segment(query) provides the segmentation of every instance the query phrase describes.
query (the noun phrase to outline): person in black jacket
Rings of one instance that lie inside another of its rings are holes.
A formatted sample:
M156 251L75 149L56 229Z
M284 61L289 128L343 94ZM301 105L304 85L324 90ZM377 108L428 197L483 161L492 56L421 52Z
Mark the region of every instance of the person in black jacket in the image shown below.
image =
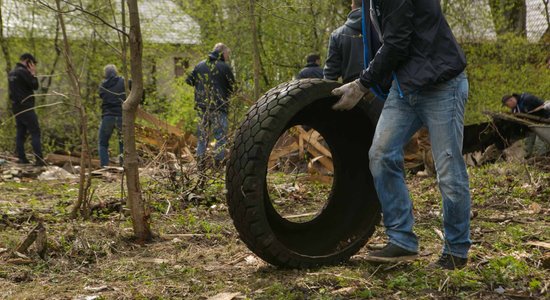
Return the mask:
M296 77L296 79L314 78L318 78L322 79L323 77L323 70L320 66L320 55L318 54L311 54L307 56L306 61L306 66L300 71Z
M227 139L228 122L229 98L234 91L235 79L231 68L228 64L230 56L230 49L222 43L217 43L207 59L197 64L185 82L195 88L195 107L198 113L200 119L197 131L198 143L196 152L197 160L201 166L205 164L206 160L206 153L207 145L210 139L211 130L216 140L214 160L216 165L221 165L225 155L225 146Z
M31 143L35 158L35 165L44 165L41 143L41 134L38 119L34 110L35 104L34 90L37 90L39 86L36 74L36 67L37 61L31 54L26 53L20 56L20 60L12 71L8 75L8 84L9 96L12 106L12 110L15 116L16 124L16 150L18 157L18 162L24 164L29 163L25 153L24 145L28 132L31 136Z
M525 113L530 114L544 118L550 118L550 111L544 109L544 101L537 97L533 95L528 93L517 94L513 93L515 94L503 96L502 100L502 104L510 108L512 113Z
M546 109L544 101L534 95L527 93L506 95L502 99L502 104L510 108L512 113L525 113L534 115L543 118L550 118L550 111ZM550 151L549 146L546 142L537 137L537 135L533 132L529 132L525 140L525 157L527 158L531 157L534 153L535 148L537 148L537 154L543 155Z
M439 185L443 201L443 223L445 239L442 254L436 265L446 269L463 268L467 263L468 252L471 245L470 234L470 203L469 180L462 154L464 110L468 95L468 83L464 70L466 66L465 55L455 39L442 11L438 0L372 0L363 2L369 8L368 29L372 27L383 45L378 49L368 49L372 55L367 69L363 70L359 79L334 90L333 94L342 98L332 107L336 110L348 110L353 108L371 88L378 86L389 89L369 152L370 168L381 206L389 242L383 249L369 253L367 260L381 262L393 262L415 259L418 251L418 240L413 231L414 218L412 204L404 178L403 165L403 146L420 127L426 126L429 132Z
M348 15L347 20L344 25L333 31L330 37L327 57L323 71L325 79L334 80L341 78L344 83L348 83L359 78L364 65L363 52L362 29L362 21L361 0L352 0L351 8L352 10Z
M126 100L125 82L124 78L119 76L118 75L116 66L109 64L104 67L104 79L99 88L99 95L102 100L102 118L99 130L99 154L101 167L105 167L109 165L109 141L113 132L116 127L119 143L119 162L120 164L123 152L122 131L122 103Z

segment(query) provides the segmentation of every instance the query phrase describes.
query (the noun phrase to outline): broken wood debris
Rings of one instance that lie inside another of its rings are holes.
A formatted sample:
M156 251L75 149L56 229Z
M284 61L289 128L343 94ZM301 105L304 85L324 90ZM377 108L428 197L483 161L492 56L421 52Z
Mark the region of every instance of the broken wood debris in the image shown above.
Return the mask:
M80 156L66 155L57 154L51 153L46 156L45 161L50 164L62 167L63 166L67 163L68 163L72 165L80 165ZM99 168L100 166L100 161L97 159L92 159L91 161L93 169L94 168Z
M138 108L137 113L137 117L146 122L149 125L141 124L136 124L136 135L138 140L143 146L156 148L158 150L171 152L183 157L186 160L192 162L194 161L192 153L190 149L196 147L197 142L197 138L190 133L186 133L177 127L172 125L165 121L143 110Z

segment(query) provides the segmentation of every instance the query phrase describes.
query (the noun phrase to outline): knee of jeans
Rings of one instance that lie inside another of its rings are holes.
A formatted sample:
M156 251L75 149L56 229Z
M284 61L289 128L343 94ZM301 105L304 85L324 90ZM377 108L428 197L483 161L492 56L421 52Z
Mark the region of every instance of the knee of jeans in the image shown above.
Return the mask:
M437 157L435 164L439 183L441 188L448 194L459 194L468 189L468 177L465 164L461 155L454 155L451 150L446 150Z
M393 155L389 149L384 149L383 147L379 147L374 144L369 151L369 165L372 175L375 176L392 165L395 165L399 163L399 158L397 155Z

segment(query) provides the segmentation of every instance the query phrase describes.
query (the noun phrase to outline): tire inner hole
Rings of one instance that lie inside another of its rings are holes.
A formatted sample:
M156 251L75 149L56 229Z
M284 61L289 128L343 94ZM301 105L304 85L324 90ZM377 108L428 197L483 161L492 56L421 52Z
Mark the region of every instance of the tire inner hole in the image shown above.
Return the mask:
M321 134L312 127L305 125L295 125L284 132L279 138L272 150L269 160L266 179L267 187L272 206L280 216L290 222L297 223L305 223L313 220L320 215L327 204L332 187L334 170L330 148Z

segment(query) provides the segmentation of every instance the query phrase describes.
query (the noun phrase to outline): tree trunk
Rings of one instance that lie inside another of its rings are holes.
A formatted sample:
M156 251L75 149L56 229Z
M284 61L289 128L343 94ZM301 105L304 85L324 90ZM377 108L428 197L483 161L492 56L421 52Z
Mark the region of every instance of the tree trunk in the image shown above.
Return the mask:
M134 234L139 242L147 242L152 240L152 234L149 223L150 219L150 213L142 196L139 179L138 158L135 140L135 123L136 113L143 91L142 56L142 38L140 26L140 20L137 0L127 0L128 7L130 28L129 35L130 61L132 81L132 88L128 97L123 104L123 124L124 154L124 167L127 180L128 198L128 202L133 223Z
M549 5L550 1L548 0L542 0L544 6L544 10L546 22L547 24L547 28L540 41L543 43L548 44L550 44L550 7Z
M10 57L8 41L4 36L4 24L2 14L3 14L2 9L3 1L0 0L0 46L6 63L5 70L7 75L10 72L11 68L11 61Z
M254 99L259 99L260 95L260 74L261 70L260 61L260 53L258 39L258 33L256 21L255 10L255 0L250 0L249 4L250 18L251 32L252 36L253 52L253 67L254 89Z
M65 59L66 69L69 78L69 82L72 89L72 97L74 97L74 104L78 111L80 120L81 151L80 166L81 166L80 170L79 193L78 198L71 212L71 217L76 218L79 212L85 218L87 218L89 214L89 200L88 195L91 185L91 176L86 175L86 170L91 168L91 158L89 154L89 147L87 135L87 117L85 108L82 104L82 98L80 88L80 84L77 73L74 67L70 46L68 41L66 29L64 21L63 13L61 9L60 0L56 0L57 15L63 38L63 45L62 52Z
M525 0L489 0L493 21L497 35L500 36L509 33L513 33L521 36L526 37L526 4Z

